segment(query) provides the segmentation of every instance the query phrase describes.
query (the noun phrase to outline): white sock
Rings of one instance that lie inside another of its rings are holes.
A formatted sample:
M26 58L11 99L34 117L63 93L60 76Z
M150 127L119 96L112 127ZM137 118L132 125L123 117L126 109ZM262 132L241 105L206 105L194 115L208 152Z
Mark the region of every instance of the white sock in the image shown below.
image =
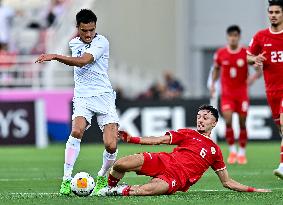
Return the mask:
M107 172L109 169L110 168L111 168L115 161L118 153L118 148L115 153L112 154L107 152L108 151L104 150L103 155L103 163L101 168L99 172L98 171L98 176L105 176Z
M73 167L78 156L80 151L80 144L81 140L73 137L71 136L69 136L69 138L67 142L66 141L65 155L64 172L63 180L70 180L72 175Z
M279 169L282 169L283 171L283 163L280 163L279 165Z
M237 153L236 145L234 143L233 145L229 145L229 150L231 154L233 151L233 153Z
M238 154L240 156L245 156L246 149L242 147L239 147Z

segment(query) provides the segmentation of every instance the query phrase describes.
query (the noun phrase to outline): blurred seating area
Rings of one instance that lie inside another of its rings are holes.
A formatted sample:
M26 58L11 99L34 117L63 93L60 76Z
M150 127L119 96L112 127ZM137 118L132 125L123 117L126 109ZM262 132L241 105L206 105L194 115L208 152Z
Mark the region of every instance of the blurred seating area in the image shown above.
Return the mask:
M86 0L82 2L75 0L49 0L45 1L35 0L0 0L0 25L5 25L5 29L0 30L0 89L33 88L43 88L58 89L63 88L72 89L73 85L73 73L72 69L66 69L66 66L55 62L39 65L34 63L35 59L42 53L50 52L63 53L68 53L68 42L76 33L74 17L75 13L81 8L90 8L95 9L95 3L99 2L95 0ZM171 99L183 97L183 86L169 71L163 74L158 71L150 71L141 67L132 67L127 64L122 64L111 56L109 74L114 87L121 98L126 99ZM105 34L109 37L113 34Z

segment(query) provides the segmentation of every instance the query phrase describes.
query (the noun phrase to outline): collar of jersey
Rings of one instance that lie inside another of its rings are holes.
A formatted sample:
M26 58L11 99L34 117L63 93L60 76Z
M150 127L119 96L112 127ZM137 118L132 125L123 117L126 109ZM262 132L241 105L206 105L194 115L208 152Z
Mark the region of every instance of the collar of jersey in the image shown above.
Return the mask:
M282 34L283 32L283 28L281 31L275 32L271 30L271 27L269 27L269 32L272 34Z
M240 52L242 48L243 47L239 45L237 49L235 50L229 49L231 48L227 45L226 47L229 53L234 54L236 54Z
M202 134L196 130L193 130L196 132L201 135L210 140L213 140L211 138L203 134Z

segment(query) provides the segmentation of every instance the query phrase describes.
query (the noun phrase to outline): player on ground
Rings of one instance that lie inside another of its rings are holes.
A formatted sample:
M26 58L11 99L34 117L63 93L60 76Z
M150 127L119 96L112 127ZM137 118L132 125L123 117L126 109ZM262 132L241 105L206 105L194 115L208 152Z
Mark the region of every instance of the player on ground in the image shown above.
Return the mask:
M108 179L108 183L109 187L102 189L100 193L102 196L107 195L138 195L142 196L149 195L173 194L177 191L186 191L199 180L205 171L211 166L215 171L224 187L237 191L248 192L267 192L270 190L252 188L241 184L231 179L228 175L221 151L219 146L210 139L210 133L217 123L218 119L218 111L210 105L204 105L199 108L197 115L197 130L187 129L181 129L177 131L169 131L164 136L156 137L133 137L122 131L119 132L119 137L125 142L146 145L156 145L163 144L178 145L171 153L160 152L158 153L146 152L124 157L115 162L110 172ZM126 185L117 185L120 180L124 177L125 173L132 171L138 174L154 177L147 184L130 186Z
M248 139L246 127L246 120L249 104L248 89L248 85L250 85L261 75L260 72L255 73L253 76L249 77L248 72L248 66L246 58L246 49L239 44L241 31L238 25L233 25L227 28L227 46L217 50L214 57L214 67L211 88L211 96L215 95L215 83L220 75L221 83L221 108L222 114L225 120L226 128L226 140L229 146L229 154L227 162L231 164L238 162L238 164L246 164L247 160L245 152ZM235 143L234 132L232 126L232 117L234 112L239 114L240 135L239 138L239 149L238 152Z
M103 165L98 173L95 190L95 194L102 188L107 186L107 180L106 173L113 164L116 158L118 150L117 149L118 118L115 105L115 93L113 90L107 74L109 54L109 42L105 37L96 33L96 27L97 17L91 10L83 9L77 13L76 17L78 32L79 36L74 38L69 42L69 46L72 52L72 57L55 54L43 54L35 61L39 63L46 61L56 60L70 66L74 66L74 77L75 83L73 103L74 109L72 125L72 130L66 145L65 154L64 173L63 180L60 191L61 195L69 195L71 192L70 183L73 167L80 151L80 145L84 132L91 124L91 118L96 114L98 123L103 133L103 137L105 148L103 155Z
M281 137L283 133L283 0L269 0L268 15L271 25L271 27L264 30L259 31L252 39L248 50L248 56L247 56L249 63L254 64L257 69L262 69L264 76L266 92L267 100L272 112L273 121L277 124ZM280 163L278 168L274 170L274 174L282 179L283 179L283 138L281 144L281 148L280 157L281 155Z

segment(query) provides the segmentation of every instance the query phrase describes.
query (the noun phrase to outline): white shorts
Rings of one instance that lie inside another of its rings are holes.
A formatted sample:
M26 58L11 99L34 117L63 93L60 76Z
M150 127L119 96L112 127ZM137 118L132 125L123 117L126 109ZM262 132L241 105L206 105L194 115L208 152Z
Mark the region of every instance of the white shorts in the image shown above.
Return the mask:
M101 130L103 131L105 125L112 123L116 123L119 124L119 119L116 110L115 100L116 98L116 93L114 92L112 93L105 93L101 95L97 96L87 97L74 97L73 100L73 111L72 120L76 117L81 116L85 118L89 124L90 126L91 124L91 120L94 115L96 115L98 124Z

